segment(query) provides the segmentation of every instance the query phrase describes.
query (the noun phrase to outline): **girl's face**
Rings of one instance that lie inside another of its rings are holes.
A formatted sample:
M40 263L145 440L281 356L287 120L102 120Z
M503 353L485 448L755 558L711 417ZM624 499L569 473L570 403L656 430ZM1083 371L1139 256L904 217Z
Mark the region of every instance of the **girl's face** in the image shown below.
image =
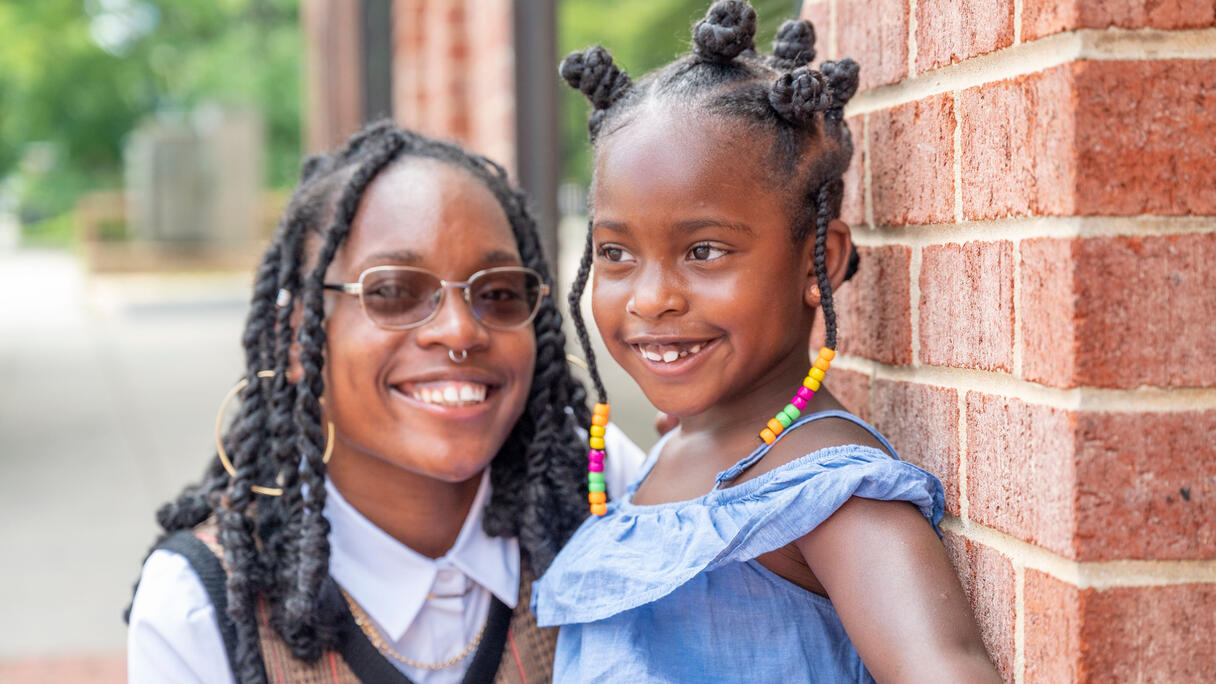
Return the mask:
M743 127L724 120L656 106L639 112L638 117L605 139L597 153L594 186L593 250L595 255L592 300L594 318L613 358L628 371L658 410L682 417L742 401L767 381L794 387L807 367L807 340L813 319L811 241L795 247L790 238L786 195L770 186L771 175L762 171L763 151L754 151Z
M481 472L493 458L525 409L535 362L536 344L531 324L511 330L490 329L474 318L460 291L449 287L435 316L425 324L408 330L384 330L365 317L357 297L328 292L325 416L335 424L336 442L330 470L337 478L343 469L357 468L368 459L378 459L417 474L447 482L463 482ZM445 281L465 281L480 269L523 265L507 217L492 192L471 174L450 164L431 159L408 158L383 170L366 190L346 241L328 272L326 282L355 283L363 271L374 266L405 265L426 269ZM467 359L458 365L449 358L448 350L467 350Z

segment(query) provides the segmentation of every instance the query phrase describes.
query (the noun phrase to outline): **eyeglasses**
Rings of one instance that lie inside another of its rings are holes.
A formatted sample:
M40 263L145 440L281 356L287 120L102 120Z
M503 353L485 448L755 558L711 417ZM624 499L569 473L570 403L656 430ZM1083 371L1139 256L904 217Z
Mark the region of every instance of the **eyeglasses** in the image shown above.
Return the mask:
M449 282L424 269L406 266L377 266L363 271L355 283L324 284L324 288L358 296L362 309L369 320L381 328L399 330L414 328L430 321L442 306L445 291L450 287L460 288L472 314L482 324L495 329L512 329L527 325L535 317L543 297L551 291L538 272L526 267L495 267L476 272L465 282Z

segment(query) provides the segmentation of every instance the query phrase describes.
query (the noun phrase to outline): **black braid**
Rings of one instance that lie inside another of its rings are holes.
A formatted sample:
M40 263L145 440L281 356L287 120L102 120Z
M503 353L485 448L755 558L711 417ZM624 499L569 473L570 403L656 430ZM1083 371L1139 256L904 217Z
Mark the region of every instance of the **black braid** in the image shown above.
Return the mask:
M257 601L264 598L271 625L298 658L313 660L337 646L336 615L345 606L329 578L328 522L324 518L326 464L322 461L326 440L319 400L323 394L326 342L322 287L324 273L346 239L365 189L382 170L403 157L433 158L467 171L493 191L510 223L524 264L549 277L534 219L521 192L512 187L503 168L455 145L430 140L383 122L368 127L336 152L307 159L281 225L259 268L245 333L247 388L242 392L239 411L223 438L238 474L231 481L216 457L209 463L202 483L188 487L156 514L165 535L217 518L229 574L228 607L237 627L237 681L265 682L255 617ZM585 389L570 374L564 359L565 340L557 307L546 297L534 321L537 359L526 409L491 464L492 491L482 523L488 534L517 537L533 571L542 572L586 515L585 450L575 425L590 422ZM301 378L294 383L287 378L293 341L298 343ZM253 485L282 487L280 497L254 496L249 488ZM288 306L274 306L282 290L290 294ZM256 378L257 371L274 369L274 379ZM308 246L319 241L314 261L308 262ZM299 305L300 329L293 329L292 313Z
M832 219L831 204L829 200L829 183L825 183L815 194L814 201L816 217L816 226L813 263L820 293L820 305L824 314L826 333L826 347L835 350L837 341L836 316L833 303L831 281L825 265L827 236L830 223Z
M572 284L568 299L569 311L579 342L584 354L590 375L600 403L608 403L606 391L599 375L594 352L581 311L581 299L588 280L593 259L593 240L589 225L584 250L576 276Z

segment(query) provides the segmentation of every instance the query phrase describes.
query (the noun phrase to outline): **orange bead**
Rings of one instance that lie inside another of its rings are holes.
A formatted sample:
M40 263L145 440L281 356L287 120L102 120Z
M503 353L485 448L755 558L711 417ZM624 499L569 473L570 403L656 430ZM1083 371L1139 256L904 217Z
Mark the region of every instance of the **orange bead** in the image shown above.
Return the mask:
M591 437L589 440L589 444L592 449L603 450L605 447L604 441L602 437Z
M819 350L819 356L829 361L833 360L835 356L835 350L825 347L824 347Z
M594 415L602 415L606 417L610 415L610 408L608 404L601 403L597 403L595 406L593 411Z
M591 436L599 437L603 437L605 434L605 427L601 426L593 425L590 428L589 432Z
M818 368L812 368L808 375L812 378L816 380L821 381L824 379L825 373L824 371Z
M803 386L809 389L813 392L818 390L820 387L820 381L810 376L809 376L803 380Z
M763 441L767 444L773 444L775 440L775 436L773 432L767 428L765 428L760 432L760 436Z
M767 424L767 428L775 435L780 434L784 428L780 422L780 421L775 418L769 420Z
M830 366L830 362L825 359L821 357L815 360L814 364L814 368L819 369L826 372Z
M607 510L606 504L602 503L591 504L590 509L591 513L596 516L602 516L606 514Z
M602 504L606 503L606 496L605 492L590 492L588 498L590 504Z
M606 426L608 422L608 415L594 415L592 418L592 425L597 426Z

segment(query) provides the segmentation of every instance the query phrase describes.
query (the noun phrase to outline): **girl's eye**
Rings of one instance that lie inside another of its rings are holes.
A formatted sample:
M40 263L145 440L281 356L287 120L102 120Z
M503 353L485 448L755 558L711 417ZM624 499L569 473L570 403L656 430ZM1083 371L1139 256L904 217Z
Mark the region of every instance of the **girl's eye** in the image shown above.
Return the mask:
M709 244L702 243L694 246L689 251L688 256L695 261L712 261L726 255L727 251Z
M600 246L597 251L601 259L616 263L633 261L633 256L622 247L609 243Z

